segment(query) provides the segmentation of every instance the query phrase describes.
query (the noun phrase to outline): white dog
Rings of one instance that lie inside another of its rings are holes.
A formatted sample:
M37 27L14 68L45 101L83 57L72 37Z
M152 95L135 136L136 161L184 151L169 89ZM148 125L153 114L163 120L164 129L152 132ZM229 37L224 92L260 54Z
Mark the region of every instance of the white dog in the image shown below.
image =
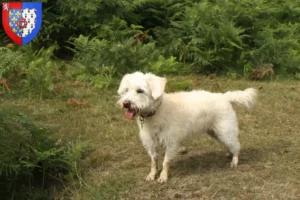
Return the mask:
M171 93L167 95L164 91L167 80L149 73L145 74L138 72L130 74L126 74L121 81L118 93L120 97L118 104L126 108L125 117L130 119L137 115L140 117L136 120L140 131L139 134L142 142L151 158L151 170L146 179L148 182L154 180L157 173L157 148L159 144L165 146L165 155L162 170L158 182L162 183L167 181L168 177L168 171L171 160L175 158L185 138L203 133L207 133L217 139L226 146L228 151L232 154L231 167L238 165L238 156L240 149L240 144L238 138L238 124L235 111L233 109L231 103L235 103L250 108L255 102L257 94L256 90L252 88L247 89L244 91L232 91L224 93L212 93L202 90L198 91Z

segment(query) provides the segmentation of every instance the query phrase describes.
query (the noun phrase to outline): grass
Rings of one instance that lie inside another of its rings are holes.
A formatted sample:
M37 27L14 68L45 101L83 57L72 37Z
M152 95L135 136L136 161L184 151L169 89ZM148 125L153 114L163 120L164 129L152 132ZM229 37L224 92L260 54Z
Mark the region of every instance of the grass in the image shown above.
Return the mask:
M187 143L188 153L177 157L171 167L169 182L161 185L155 182L148 183L143 180L150 170L150 159L139 140L135 121L125 119L123 111L116 106L117 94L117 87L105 90L88 87L66 87L53 99L40 100L17 96L11 93L2 95L0 105L5 106L12 105L29 115L36 122L55 127L57 140L83 140L89 142L89 151L85 156L82 168L83 174L79 181L74 181L66 185L62 191L53 190L53 192L57 199L167 199L300 199L300 161L299 157L300 147L300 111L300 82L293 81L277 82L252 82L240 80L235 81L219 78L209 80L204 77L170 77L166 91L189 90L198 88L219 92L254 87L259 88L259 100L255 108L249 112L236 107L238 113L240 132L240 139L242 147L239 166L235 169L229 169L230 160L225 156L226 150L217 142L205 135ZM86 99L89 106L80 108L66 103L70 97L80 101ZM159 162L161 163L163 154L161 154Z

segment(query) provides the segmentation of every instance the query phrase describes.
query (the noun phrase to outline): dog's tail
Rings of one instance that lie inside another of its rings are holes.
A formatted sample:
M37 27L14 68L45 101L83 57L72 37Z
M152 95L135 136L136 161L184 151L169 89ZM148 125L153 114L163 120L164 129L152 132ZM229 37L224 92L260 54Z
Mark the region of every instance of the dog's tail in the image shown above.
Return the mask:
M244 106L248 109L249 109L255 104L257 96L257 90L253 88L249 88L243 91L231 91L227 92L224 94L225 98L227 98L230 102L235 103L240 106L240 105Z

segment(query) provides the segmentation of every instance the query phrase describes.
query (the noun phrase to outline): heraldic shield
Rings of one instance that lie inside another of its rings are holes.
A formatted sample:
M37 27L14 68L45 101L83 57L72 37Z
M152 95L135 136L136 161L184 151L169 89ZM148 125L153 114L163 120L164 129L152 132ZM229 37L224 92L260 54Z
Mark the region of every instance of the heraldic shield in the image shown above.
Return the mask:
M2 23L5 31L8 36L16 43L21 46L26 44L35 38L39 31L41 27L42 21L42 2L2 2Z

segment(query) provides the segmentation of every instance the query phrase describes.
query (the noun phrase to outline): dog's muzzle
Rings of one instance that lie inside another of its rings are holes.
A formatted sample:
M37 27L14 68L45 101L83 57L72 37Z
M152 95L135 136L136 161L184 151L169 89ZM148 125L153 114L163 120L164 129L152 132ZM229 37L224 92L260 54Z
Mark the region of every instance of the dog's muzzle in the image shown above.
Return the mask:
M131 104L130 101L126 100L123 102L123 107L129 109Z
M127 109L125 115L126 118L131 119L138 113L138 110L133 108L132 109L132 105L130 101L126 100L123 102L123 107Z

